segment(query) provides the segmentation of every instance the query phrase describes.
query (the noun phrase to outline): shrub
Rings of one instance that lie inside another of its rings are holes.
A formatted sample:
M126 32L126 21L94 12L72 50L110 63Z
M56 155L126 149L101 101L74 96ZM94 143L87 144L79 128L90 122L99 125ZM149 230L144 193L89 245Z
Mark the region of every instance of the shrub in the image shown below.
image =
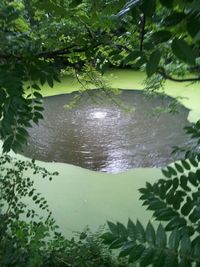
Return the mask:
M50 180L58 172L50 173L44 168L37 166L34 161L23 161L14 159L7 155L0 156L0 249L0 267L59 267L63 266L84 267L118 267L126 266L124 261L118 261L105 246L100 238L100 234L91 234L88 230L70 240L66 239L59 231L59 229L52 217L51 212L45 199L34 187L34 180L29 177L31 171L35 180L37 174ZM31 199L33 204L39 207L42 212L43 216L39 216L34 209L30 209L28 203Z

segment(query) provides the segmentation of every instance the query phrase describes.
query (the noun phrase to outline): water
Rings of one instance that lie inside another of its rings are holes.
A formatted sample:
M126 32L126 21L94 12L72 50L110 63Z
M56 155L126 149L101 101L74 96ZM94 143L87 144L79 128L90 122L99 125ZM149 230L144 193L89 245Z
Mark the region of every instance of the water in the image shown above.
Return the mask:
M162 167L179 158L171 155L172 147L178 145L182 146L189 142L183 131L183 127L188 124L187 118L189 110L180 105L178 107L178 114L174 115L167 113L155 114L155 108L159 107L163 108L167 108L172 100L170 97L165 97L147 98L141 91L133 90L124 90L117 96L109 96L100 90L92 90L84 93L79 97L78 93L75 93L44 98L44 120L40 122L39 126L35 125L29 130L30 136L27 146L23 149L23 154L29 157L48 162L63 162L72 164L93 170L111 173L116 173L124 171L131 168L144 167ZM76 105L69 110L64 107L78 96Z

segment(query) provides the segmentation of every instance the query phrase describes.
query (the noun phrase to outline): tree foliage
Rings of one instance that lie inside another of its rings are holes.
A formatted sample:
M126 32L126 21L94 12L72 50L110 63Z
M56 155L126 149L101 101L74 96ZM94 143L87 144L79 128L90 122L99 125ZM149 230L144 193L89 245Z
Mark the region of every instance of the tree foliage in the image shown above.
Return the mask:
M59 228L56 223L50 210L46 199L35 189L35 179L51 179L58 174L57 172L51 173L44 168L37 166L34 161L21 161L14 159L7 155L0 156L0 249L0 266L3 267L62 267L66 266L81 267L85 267L89 266L94 267L100 266L105 267L122 267L126 266L125 261L118 261L102 243L100 239L100 233L92 234L87 229L81 233L77 233L74 239L67 239L61 234Z
M200 154L196 151L191 153L187 152L185 159L168 166L162 170L163 177L153 184L147 182L145 188L140 188L141 199L148 210L152 211L152 222L149 222L146 228L138 221L135 223L129 219L127 226L119 223L108 222L109 231L103 234L104 243L108 245L112 249L120 249L119 257L128 257L130 262L139 262L141 267L151 265L156 266L200 266L200 175ZM198 144L200 141L199 134L200 128L199 120L195 125L186 128L187 133L196 138ZM155 222L158 221L159 225Z
M45 82L52 88L55 81L59 81L59 75L62 69L71 68L77 73L84 70L88 64L102 73L109 67L126 67L134 69L145 69L148 77L155 76L157 80L162 79L170 79L176 81L199 81L200 36L199 27L200 29L199 0L166 0L135 0L127 1L123 0L95 1L84 0L80 1L70 0L58 0L54 1L48 0L10 0L12 1L2 0L0 4L1 15L0 20L1 31L0 36L1 41L0 48L0 138L5 141L3 148L5 153L11 149L18 151L22 145L26 143L28 133L26 128L42 119L42 101L40 88Z
M3 141L3 151L7 152L12 148L16 153L27 141L28 132L27 128L41 119L43 110L41 88L46 83L52 88L63 70L72 69L76 75L89 67L103 74L109 66L145 70L148 78L154 81L155 89L167 79L179 82L200 82L200 0L94 0L0 0L0 6L0 129L0 137ZM139 261L141 266L193 266L200 266L199 256L200 252L199 224L200 220L200 176L198 148L199 142L200 122L186 129L191 136L197 139L197 145L193 150L186 148L186 158L163 169L163 177L154 184L147 183L145 188L140 189L143 204L153 212L153 218L161 223L157 226L151 223L145 227L138 221L134 224L130 219L127 226L120 223L108 223L109 231L103 235L103 241L113 249L120 249L120 257L129 259L130 263ZM33 189L33 181L24 176L28 167L35 173L40 173L44 176L50 176L47 171L36 166L34 162L13 161L9 156L1 157L0 174L1 205L0 222L0 266L114 266L111 258L99 257L97 262L97 254L101 255L101 247L94 251L94 245L84 239L78 243L66 240L56 232L56 228L45 199ZM42 209L46 210L47 216L43 222L36 214L34 210L28 208L21 199L28 196ZM21 219L22 215L30 219L30 224ZM46 242L50 232L54 238ZM78 250L78 256L71 258Z

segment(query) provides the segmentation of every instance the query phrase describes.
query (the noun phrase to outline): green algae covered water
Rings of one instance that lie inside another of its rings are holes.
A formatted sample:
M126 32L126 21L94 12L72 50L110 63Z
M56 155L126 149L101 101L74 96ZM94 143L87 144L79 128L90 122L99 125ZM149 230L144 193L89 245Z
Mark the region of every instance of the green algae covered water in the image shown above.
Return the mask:
M52 182L46 180L36 176L29 176L34 179L36 188L47 200L54 217L61 230L66 236L71 237L75 231L82 231L88 225L94 231L108 220L115 221L127 222L129 217L135 222L138 217L145 225L151 218L151 212L145 210L139 199L140 195L138 189L144 186L146 182L153 182L162 177L161 168L134 168L124 172L116 174L111 174L89 170L69 164L61 163L49 163L37 160L37 164L48 169L50 171L59 171L59 176L54 178ZM193 122L197 121L200 117L200 88L199 83L194 84L184 83L166 82L165 90L166 94L172 97L179 97L179 101L189 110L188 121ZM129 89L133 88L142 90L145 74L141 72L137 72L129 70L115 70L106 73L106 77L112 87L117 88ZM42 89L43 96L50 96L69 93L80 89L80 84L75 80L68 76L64 76L61 83L56 83L53 89L45 85ZM29 159L17 154L11 152L11 155L21 159ZM30 201L30 208L32 204Z

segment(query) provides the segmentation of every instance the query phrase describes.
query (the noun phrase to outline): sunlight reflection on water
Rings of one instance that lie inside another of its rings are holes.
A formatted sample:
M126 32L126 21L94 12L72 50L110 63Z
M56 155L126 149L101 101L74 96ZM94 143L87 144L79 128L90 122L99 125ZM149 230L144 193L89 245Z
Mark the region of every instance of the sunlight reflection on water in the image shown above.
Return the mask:
M104 101L101 105L88 98L88 94L83 94L76 107L67 110L63 107L69 103L77 93L44 98L44 119L38 126L34 125L29 131L30 132L29 145L24 148L24 155L40 160L47 161L65 162L86 168L103 172L116 173L132 168L143 167L162 167L180 157L180 155L171 157L172 146L185 145L188 141L182 129L188 123L187 118L189 110L182 106L178 106L179 113L175 115L164 113L155 116L154 112L156 107L168 107L172 98L166 97L147 98L141 91L131 90L127 90L116 96L123 104L135 111L128 112L121 107L110 101L109 102L106 95ZM100 90L93 90L92 95L98 99Z

